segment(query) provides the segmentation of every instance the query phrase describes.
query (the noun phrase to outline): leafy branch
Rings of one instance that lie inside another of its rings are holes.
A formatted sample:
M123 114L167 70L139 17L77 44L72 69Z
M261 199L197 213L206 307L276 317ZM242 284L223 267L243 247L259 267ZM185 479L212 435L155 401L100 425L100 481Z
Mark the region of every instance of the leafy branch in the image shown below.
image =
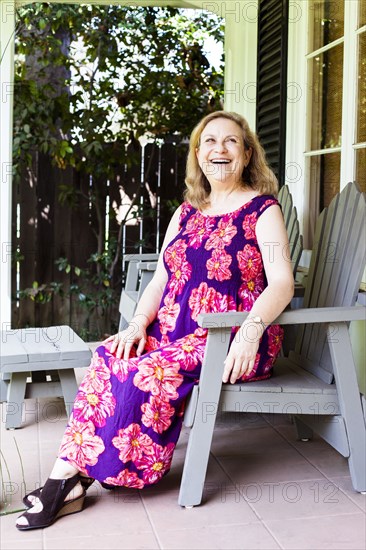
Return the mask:
M188 136L199 118L212 111L222 108L223 88L223 60L213 65L205 48L208 37L219 45L223 43L223 20L208 12L161 7L141 7L34 3L19 7L17 13L14 113L14 184L21 185L36 181L37 174L32 174L35 155L41 153L48 156L56 167L62 170L70 168L83 179L90 177L93 184L88 190L78 188L73 179L58 186L58 200L66 207L77 209L84 200L95 213L96 222L87 228L95 236L95 250L86 265L75 266L66 258L60 258L57 268L69 276L70 283L35 281L32 286L19 292L21 300L27 298L38 304L47 304L57 297L62 298L70 295L86 308L89 316L106 317L118 300L121 284L119 269L123 228L133 217L142 219L156 214L141 198L145 186L138 182L129 207L118 225L111 209L109 241L105 243L104 212L107 181L115 181L124 166L126 171L139 161L139 138L148 135L156 145L173 136L177 142ZM145 183L149 181L152 165L152 154L145 170ZM19 249L19 258L25 255L25 251Z

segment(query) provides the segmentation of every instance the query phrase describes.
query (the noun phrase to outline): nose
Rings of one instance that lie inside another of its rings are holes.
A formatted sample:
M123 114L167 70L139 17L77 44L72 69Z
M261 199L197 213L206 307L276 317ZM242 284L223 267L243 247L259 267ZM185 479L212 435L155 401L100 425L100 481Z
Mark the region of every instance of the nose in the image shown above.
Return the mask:
M227 150L226 142L223 140L217 140L215 146L215 150L218 152L222 152Z

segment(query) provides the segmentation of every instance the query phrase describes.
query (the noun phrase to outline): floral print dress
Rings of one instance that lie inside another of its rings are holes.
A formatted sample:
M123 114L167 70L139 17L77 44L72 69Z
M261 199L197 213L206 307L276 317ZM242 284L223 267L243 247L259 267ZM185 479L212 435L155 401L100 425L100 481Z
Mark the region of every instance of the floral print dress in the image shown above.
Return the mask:
M156 318L147 329L147 343L143 354L139 357L133 356L126 360L116 358L105 345L98 347L78 391L70 418L59 451L59 457L67 461L84 473L110 485L139 488L156 483L169 471L173 454L181 429L186 398L199 378L208 333L197 325L197 317L200 313L250 310L267 283L255 231L257 220L266 209L278 203L272 195L259 195L231 213L218 216L205 215L187 203L182 203L179 232L164 251L164 262L169 277ZM253 371L241 380L246 381L268 378L281 347L283 331L277 324L266 328L261 339Z

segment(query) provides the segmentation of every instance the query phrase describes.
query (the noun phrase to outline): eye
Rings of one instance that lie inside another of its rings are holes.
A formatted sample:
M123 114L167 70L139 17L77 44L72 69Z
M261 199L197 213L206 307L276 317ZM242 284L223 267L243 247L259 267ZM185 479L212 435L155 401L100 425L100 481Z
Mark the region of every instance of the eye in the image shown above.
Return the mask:
M214 138L210 137L211 138L206 138L205 141L206 143L213 142L214 142Z

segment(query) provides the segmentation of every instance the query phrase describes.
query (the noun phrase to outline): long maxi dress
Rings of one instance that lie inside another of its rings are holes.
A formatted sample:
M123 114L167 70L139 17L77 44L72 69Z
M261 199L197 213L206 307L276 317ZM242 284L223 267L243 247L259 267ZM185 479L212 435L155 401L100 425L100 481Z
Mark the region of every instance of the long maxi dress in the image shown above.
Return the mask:
M267 285L264 269L255 231L257 220L266 209L279 203L272 195L259 195L229 214L215 216L205 215L187 203L182 204L179 232L164 251L164 262L168 275L168 281L162 297L157 316L147 329L147 342L143 355L126 360L118 359L103 345L97 348L78 391L67 427L60 446L59 457L67 461L84 473L110 485L140 488L156 483L170 470L173 452L181 430L186 397L198 381L208 332L197 325L198 313L236 311L248 311ZM270 325L261 338L253 372L242 380L250 381L268 378L281 347L283 331L279 325Z

